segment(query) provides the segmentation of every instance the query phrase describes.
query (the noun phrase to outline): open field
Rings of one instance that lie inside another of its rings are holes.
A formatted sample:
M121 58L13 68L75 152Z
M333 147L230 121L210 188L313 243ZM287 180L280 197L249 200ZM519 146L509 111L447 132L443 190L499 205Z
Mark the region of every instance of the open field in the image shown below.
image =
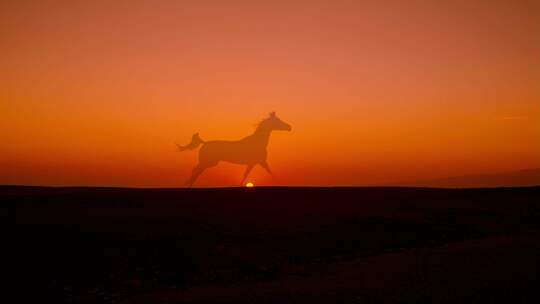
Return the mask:
M175 189L75 188L60 188L0 186L0 205L4 226L3 251L7 253L3 272L11 291L23 302L32 300L43 303L406 303L430 302L473 303L496 300L517 303L539 303L540 296L536 289L540 284L540 187L479 189L375 188L267 188Z

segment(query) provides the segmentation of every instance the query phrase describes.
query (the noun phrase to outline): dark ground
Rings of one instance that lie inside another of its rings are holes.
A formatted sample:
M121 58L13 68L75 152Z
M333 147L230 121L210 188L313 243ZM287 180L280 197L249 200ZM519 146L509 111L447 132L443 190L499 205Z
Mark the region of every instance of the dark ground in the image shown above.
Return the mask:
M39 303L377 303L480 303L485 302L540 303L540 187L480 189L362 188L146 189L97 188L49 188L0 186L0 206L3 226L2 249L4 253L2 271L3 285L22 302Z

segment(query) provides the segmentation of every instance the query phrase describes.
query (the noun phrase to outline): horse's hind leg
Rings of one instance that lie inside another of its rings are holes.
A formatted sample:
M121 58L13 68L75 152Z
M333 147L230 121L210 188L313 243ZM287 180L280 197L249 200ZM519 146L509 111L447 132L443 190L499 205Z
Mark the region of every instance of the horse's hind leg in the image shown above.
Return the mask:
M193 168L191 177L190 178L186 183L187 186L191 187L194 183L200 174L206 169L215 165L216 164L203 164L199 163L198 165Z
M186 181L185 185L189 187L191 187L199 175L203 172L205 168L204 168L199 165L197 165L192 169L192 173L190 178Z

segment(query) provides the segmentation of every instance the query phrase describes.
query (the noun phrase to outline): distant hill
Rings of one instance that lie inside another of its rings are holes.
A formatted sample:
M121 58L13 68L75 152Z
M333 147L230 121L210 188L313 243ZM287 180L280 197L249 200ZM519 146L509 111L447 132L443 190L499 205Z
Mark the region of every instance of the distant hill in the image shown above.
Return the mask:
M400 185L407 186L415 186L438 187L508 187L531 186L536 186L540 185L540 168L535 168L533 169L527 169L516 171L496 173L492 174L470 175L459 176L444 178L427 180L423 180L412 182L407 182Z

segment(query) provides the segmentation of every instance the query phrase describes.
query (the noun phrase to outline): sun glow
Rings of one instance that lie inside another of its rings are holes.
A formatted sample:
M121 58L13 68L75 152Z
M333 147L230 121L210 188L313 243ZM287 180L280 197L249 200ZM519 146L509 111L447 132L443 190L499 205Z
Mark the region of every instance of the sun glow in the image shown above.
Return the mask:
M251 182L247 182L249 183L246 183L245 187L250 188L254 187L254 184Z

